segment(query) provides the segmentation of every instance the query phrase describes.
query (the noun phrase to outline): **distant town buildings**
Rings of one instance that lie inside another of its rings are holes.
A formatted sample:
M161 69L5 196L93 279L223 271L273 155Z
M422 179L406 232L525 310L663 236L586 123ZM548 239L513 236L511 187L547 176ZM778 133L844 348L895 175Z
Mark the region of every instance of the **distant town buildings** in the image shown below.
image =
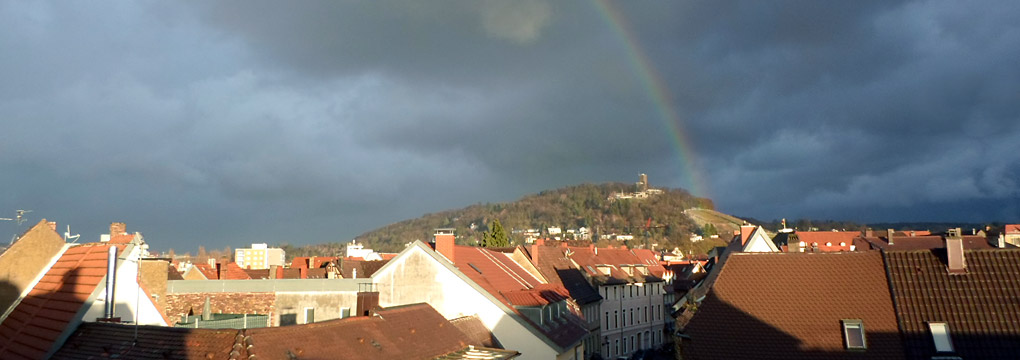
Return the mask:
M253 243L251 248L240 248L235 250L234 262L243 269L267 269L271 266L284 266L286 259L286 255L284 250L280 248L269 248L266 243L256 244Z

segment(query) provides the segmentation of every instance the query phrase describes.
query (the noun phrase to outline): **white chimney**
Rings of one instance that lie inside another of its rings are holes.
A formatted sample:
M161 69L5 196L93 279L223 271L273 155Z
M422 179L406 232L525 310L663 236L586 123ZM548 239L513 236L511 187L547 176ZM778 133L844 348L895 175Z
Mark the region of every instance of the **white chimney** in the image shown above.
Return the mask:
M947 254L948 272L951 274L964 274L967 272L966 267L963 244L963 239L958 228L955 232L951 228L946 237L946 248Z

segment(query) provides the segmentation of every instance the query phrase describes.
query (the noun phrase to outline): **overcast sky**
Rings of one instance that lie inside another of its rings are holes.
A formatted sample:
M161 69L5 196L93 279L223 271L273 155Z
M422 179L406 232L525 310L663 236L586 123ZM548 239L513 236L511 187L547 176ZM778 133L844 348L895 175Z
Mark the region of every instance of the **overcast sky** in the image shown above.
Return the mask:
M766 220L805 217L865 221L1020 221L1020 1L801 1L632 1L603 4L591 1L429 1L336 2L80 2L0 1L0 217L13 217L15 209L30 209L29 222L51 219L94 242L113 220L126 222L129 231L141 231L155 249L239 246L254 242L303 244L346 240L382 225L475 203L510 201L538 191L587 182L635 182L639 173L648 173L652 186L681 187L715 200L719 211ZM0 232L8 238L18 230L10 221L0 223Z

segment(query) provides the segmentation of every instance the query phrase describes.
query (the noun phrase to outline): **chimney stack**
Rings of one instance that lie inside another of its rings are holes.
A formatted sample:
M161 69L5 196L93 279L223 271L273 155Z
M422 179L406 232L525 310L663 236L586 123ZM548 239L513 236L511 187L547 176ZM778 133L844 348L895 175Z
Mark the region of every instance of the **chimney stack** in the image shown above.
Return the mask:
M950 229L945 239L946 243L948 270L949 274L963 274L967 273L963 245L963 237L961 236L960 229L956 228L957 229Z
M113 237L126 234L126 224L121 222L114 222L110 224L110 236Z
M889 228L891 229L887 229L887 239L888 245L894 245L894 229Z
M435 250L444 256L452 262L454 262L455 235L454 234L453 229L437 229L434 234Z
M545 244L545 239L543 238L539 238L535 240L535 245L538 246L544 246Z

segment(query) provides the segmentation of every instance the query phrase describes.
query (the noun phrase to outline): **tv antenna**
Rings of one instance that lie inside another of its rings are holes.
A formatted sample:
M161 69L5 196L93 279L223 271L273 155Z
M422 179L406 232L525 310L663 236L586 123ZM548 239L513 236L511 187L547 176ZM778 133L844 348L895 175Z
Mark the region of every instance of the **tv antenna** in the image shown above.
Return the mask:
M65 242L70 239L74 239L75 240L71 243L74 243L79 239L81 235L80 234L70 235L69 225L67 225L67 229L65 233L64 234L64 238Z
M20 210L16 210L16 216L15 221L18 226L19 226L25 222L27 220L24 218L24 214L32 212L32 210L24 210L18 209Z
M14 219L8 218L0 218L0 220L14 221L17 227L20 228L20 225L26 221L24 214L32 212L32 210L27 210L17 209L16 212L16 216ZM10 245L17 241L19 237L16 233L12 238Z

